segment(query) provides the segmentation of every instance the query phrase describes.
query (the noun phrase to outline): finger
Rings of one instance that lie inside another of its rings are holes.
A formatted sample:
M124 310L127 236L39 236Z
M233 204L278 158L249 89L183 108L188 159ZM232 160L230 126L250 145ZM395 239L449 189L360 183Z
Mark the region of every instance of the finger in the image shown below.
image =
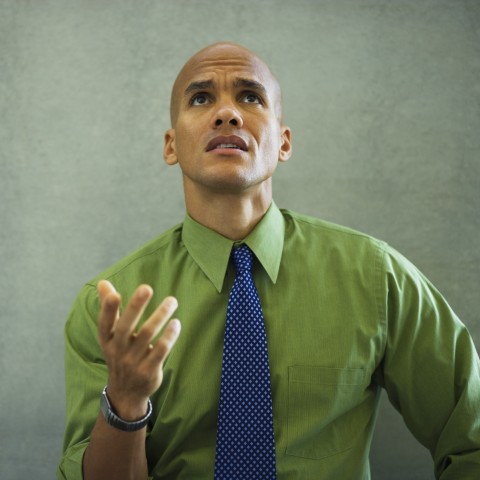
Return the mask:
M149 318L145 322L142 326L136 337L135 345L138 350L145 350L154 338L161 330L170 318L178 306L178 303L175 297L168 296L164 299Z
M103 345L110 340L119 314L119 308L121 301L120 295L112 288L112 290L108 290L99 285L98 288L101 301L101 305L98 320L98 328L100 341Z
M151 287L147 285L140 285L136 290L119 318L115 327L115 336L119 338L120 340L125 342L131 339L131 336L135 328L150 300L153 293L153 291Z
M152 348L149 357L149 361L156 364L162 365L170 353L180 334L181 330L181 322L177 319L172 319L166 326L164 331L161 336Z
M99 296L102 302L109 294L113 293L116 293L116 291L112 284L107 280L100 280L97 285L97 289Z
M97 285L97 289L101 303L104 303L111 295L111 305L114 305L117 301L121 301L121 297L116 291L113 285L109 281L105 280L100 280ZM119 315L119 311L117 308L117 312L116 319ZM114 301L113 298L117 299L119 300ZM113 330L114 326L113 324L112 328Z

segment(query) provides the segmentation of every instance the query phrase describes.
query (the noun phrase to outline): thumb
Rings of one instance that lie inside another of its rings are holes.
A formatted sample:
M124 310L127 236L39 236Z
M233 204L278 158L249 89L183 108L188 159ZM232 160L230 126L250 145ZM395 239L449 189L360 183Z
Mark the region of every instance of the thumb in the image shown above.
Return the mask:
M107 280L100 280L97 285L97 290L102 303L103 303L108 296L112 294L116 294L117 293L115 289L111 283Z

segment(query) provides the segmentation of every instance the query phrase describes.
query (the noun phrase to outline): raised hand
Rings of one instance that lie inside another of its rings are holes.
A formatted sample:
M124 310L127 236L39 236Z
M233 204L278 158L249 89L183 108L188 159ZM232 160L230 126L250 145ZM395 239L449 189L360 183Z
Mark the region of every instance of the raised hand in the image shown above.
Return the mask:
M136 333L136 327L153 294L152 288L147 285L140 285L134 293L123 312L119 311L121 298L109 281L101 280L97 286L101 302L98 325L100 343L108 368L108 396L115 410L120 417L128 421L143 417L146 411L148 398L160 387L163 377L163 364L180 334L180 322L176 319L169 320L178 305L174 297L166 297ZM166 325L160 337L155 339L165 325Z

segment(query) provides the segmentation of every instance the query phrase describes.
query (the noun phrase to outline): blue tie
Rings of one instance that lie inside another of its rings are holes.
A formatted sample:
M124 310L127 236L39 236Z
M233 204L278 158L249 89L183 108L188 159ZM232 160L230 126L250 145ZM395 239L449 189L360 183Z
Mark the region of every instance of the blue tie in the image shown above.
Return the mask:
M252 253L246 244L233 250L236 275L228 302L223 354L215 464L215 480L257 480L276 480L275 453L270 377L265 327L260 302L251 272L252 260Z

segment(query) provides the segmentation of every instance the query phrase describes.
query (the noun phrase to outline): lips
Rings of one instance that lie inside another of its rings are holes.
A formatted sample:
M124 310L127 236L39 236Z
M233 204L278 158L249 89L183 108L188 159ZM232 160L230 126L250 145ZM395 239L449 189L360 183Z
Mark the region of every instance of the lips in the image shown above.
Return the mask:
M240 137L233 135L229 136L220 136L216 137L209 141L206 150L208 152L217 149L238 149L243 151L247 151L248 149L246 142Z

